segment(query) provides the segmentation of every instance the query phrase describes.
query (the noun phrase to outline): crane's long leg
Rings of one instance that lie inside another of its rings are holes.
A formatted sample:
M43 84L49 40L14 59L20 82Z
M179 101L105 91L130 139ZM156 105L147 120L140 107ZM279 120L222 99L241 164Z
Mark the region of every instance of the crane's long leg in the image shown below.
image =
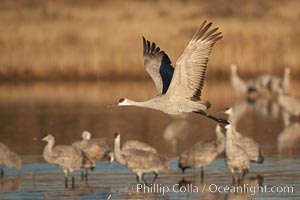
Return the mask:
M203 183L204 179L204 168L205 167L201 166L201 183Z
M139 183L141 183L142 177L142 173L140 172L138 172L136 176L138 184Z
M84 179L87 183L88 177L88 169L82 169L81 172L81 178L82 182Z
M86 182L88 179L88 169L85 169L85 178L84 176Z
M217 122L223 124L227 125L228 124L230 123L226 120L221 118L218 118L207 113L201 110L198 111L194 111L194 113L200 114Z
M234 169L232 167L230 170L232 177L232 183L234 186L235 182L235 176Z
M85 174L84 170L82 168L81 173L81 179L83 182L85 175Z
M146 181L144 172L142 175L142 179L144 182L146 186L151 187L153 185L151 184L150 184Z
M245 175L249 173L249 169L243 169L242 172L243 172L242 175L242 181L244 179Z
M75 180L73 170L70 170L70 171L72 175L72 188L76 187L75 186Z
M154 183L158 176L158 173L154 172L153 172L155 175L153 179L152 184Z
M65 188L68 188L68 180L67 176L68 172L67 170L63 170L65 175Z
M243 182L245 173L245 170L243 169L239 169L238 183L239 185Z

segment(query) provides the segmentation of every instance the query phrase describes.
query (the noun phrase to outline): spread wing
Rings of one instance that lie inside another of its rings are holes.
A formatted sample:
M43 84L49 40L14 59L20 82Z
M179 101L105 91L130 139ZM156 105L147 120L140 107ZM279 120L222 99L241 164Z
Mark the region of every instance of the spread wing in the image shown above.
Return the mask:
M173 72L174 70L172 66L171 67L171 62L167 54L163 51L161 51L159 47L157 47L155 43L151 43L143 37L143 48L144 66L146 70L153 80L154 83L156 87L157 93L157 95L161 95L166 93L168 89L173 76Z
M168 93L176 93L173 95L182 95L182 92L188 98L193 101L200 101L201 93L203 87L206 74L206 70L208 61L208 58L215 43L217 41L222 38L221 32L217 32L218 28L216 28L209 30L212 24L211 22L207 24L205 20L195 33L192 39L187 46L182 54L177 61L174 74Z

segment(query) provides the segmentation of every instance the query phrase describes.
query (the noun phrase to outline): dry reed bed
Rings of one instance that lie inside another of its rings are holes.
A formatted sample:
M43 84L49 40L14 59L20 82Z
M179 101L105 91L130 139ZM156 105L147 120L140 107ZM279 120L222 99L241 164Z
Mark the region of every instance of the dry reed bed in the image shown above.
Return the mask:
M116 102L122 97L128 97L140 101L148 99L155 95L155 89L153 83L150 81L142 81L118 82L102 81L104 82L92 83L71 83L65 84L55 83L51 84L45 83L21 84L16 85L12 84L0 84L0 103L15 105L14 104L49 104L57 102L64 105L84 104L93 105L107 105ZM207 82L204 87L203 96L203 100L211 100L214 105L214 100L223 96L223 102L225 102L229 105L232 100L232 96L231 89L227 81L222 84L214 82ZM212 109L216 108L215 104Z
M291 67L295 77L300 74L300 58L297 54L300 50L300 28L298 24L300 14L298 1L290 0L284 2L270 1L254 1L243 3L236 1L227 2L222 0L216 0L208 2L186 1L123 1L119 0L111 1L96 1L92 0L75 2L70 0L56 1L39 1L35 0L13 1L0 1L0 79L5 80L41 79L45 80L89 79L136 77L146 77L142 64L142 35L152 41L156 41L163 50L167 51L174 63L185 47L198 25L205 19L211 20L223 33L224 39L217 43L213 51L209 65L208 78L212 79L221 75L228 75L230 63L237 63L242 76L251 76L261 73L270 73L281 75L284 67Z

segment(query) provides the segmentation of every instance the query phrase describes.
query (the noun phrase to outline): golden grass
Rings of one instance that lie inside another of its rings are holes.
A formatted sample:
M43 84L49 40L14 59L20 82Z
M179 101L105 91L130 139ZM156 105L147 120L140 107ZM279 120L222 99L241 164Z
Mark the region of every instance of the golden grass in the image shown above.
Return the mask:
M229 64L236 63L239 67L239 71L242 76L250 76L262 73L270 73L281 75L284 67L290 67L294 76L299 75L300 29L298 23L300 16L299 8L300 4L298 0L278 1L265 0L247 1L248 2L234 0L229 2L224 0L203 1L199 2L190 0L174 1L170 0L142 1L137 0L123 1L119 0L109 1L98 1L94 0L80 1L63 0L59 1L15 0L0 1L0 74L1 80L47 80L51 79L58 80L117 78L143 78L147 76L143 68L142 51L142 35L158 44L162 49L166 51L174 64L198 26L205 19L211 20L223 32L224 38L214 46L209 64L208 78L212 79L221 75L227 75L229 71Z

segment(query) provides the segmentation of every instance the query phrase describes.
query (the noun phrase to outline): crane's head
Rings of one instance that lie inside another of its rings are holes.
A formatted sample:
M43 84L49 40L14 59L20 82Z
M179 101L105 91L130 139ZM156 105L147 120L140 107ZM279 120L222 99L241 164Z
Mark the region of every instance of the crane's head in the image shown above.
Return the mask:
M232 71L236 72L237 70L237 65L236 64L232 64L230 65L231 71Z
M289 75L290 73L290 68L288 67L286 67L284 73L285 75Z
M82 134L82 138L86 140L90 140L91 138L91 133L88 131L83 131Z
M130 101L126 98L122 98L120 99L119 100L119 101L110 105L107 106L107 108L109 108L115 106L123 106L130 105L129 102Z
M114 136L115 139L119 139L120 138L120 134L119 133L115 133Z
M54 138L53 135L49 134L47 134L43 139L42 137L42 141L49 142L54 142Z

